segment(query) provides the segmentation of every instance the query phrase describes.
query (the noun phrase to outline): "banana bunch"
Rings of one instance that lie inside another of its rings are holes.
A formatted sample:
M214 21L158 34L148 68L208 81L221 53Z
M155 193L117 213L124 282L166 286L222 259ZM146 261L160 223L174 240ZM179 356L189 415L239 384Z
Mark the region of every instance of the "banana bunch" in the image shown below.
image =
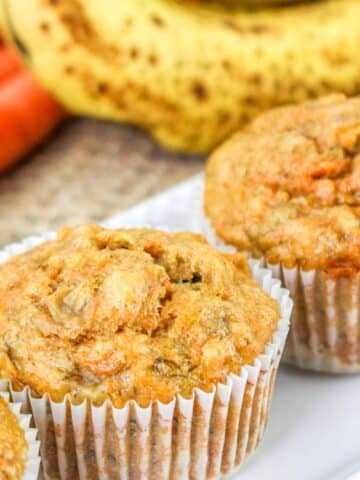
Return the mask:
M274 106L318 96L340 90L350 95L360 92L360 0L333 0L298 3L284 7L271 7L251 9L238 6L243 0L231 0L232 8L219 1L195 0L1 0L0 20L9 40L15 44L40 80L51 91L73 112L124 121L143 127L168 148L192 152L206 152L260 112Z

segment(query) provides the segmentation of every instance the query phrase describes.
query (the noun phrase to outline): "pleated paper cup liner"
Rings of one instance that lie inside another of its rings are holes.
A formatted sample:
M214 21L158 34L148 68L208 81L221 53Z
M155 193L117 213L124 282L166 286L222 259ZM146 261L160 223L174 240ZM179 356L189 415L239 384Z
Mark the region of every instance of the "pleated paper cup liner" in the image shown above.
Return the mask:
M37 439L37 430L31 427L31 415L22 413L22 404L19 402L13 402L11 399L9 382L0 379L0 396L4 398L8 403L11 410L17 417L20 426L24 431L26 440L28 447L28 457L25 472L21 480L37 480L39 475L41 459L40 460L39 451L40 443Z
M269 264L265 258L260 258L260 264L271 270L274 277L280 279L284 287L289 290L294 303L290 332L288 336L283 357L285 362L302 368L329 373L342 374L360 373L360 273L347 277L334 277L321 270L304 271L299 267L287 268L280 264ZM211 245L234 252L234 248L226 245L216 235L209 220L203 216L201 220L201 229Z
M135 479L148 480L202 480L219 478L234 472L257 447L263 437L268 417L275 379L288 332L292 304L288 290L281 288L280 281L273 279L270 270L262 268L258 261L250 261L251 269L257 283L279 303L281 314L277 329L264 351L251 365L243 366L239 372L228 376L225 383L216 385L210 393L195 388L191 398L185 398L178 394L168 405L154 400L147 408L143 408L134 401L130 401L122 408L115 408L108 400L102 406L95 406L88 399L79 404L74 404L70 395L66 396L62 402L56 404L47 394L38 399L27 386L23 391L16 391L10 386L13 399L22 404L24 409L33 414L39 433L44 474L46 479L92 480ZM56 238L54 233L48 233L38 237L31 237L18 244L13 244L0 253L0 261L5 261L15 254L24 252L48 239ZM119 228L119 225L112 224L110 228Z
M284 360L289 363L304 368L331 373L360 373L360 274L355 274L349 277L334 277L321 270L304 271L300 268L289 269L279 264L268 264L275 277L280 278L285 286L290 290L294 303L291 328L284 355ZM267 265L264 259L262 264Z

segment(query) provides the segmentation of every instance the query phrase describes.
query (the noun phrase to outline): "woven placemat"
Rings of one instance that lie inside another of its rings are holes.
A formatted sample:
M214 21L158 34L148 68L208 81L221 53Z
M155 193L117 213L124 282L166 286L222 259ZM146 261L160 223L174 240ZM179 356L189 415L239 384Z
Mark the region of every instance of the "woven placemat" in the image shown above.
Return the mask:
M25 236L60 227L64 225L91 221L97 222L185 179L198 172L203 168L204 160L200 157L175 154L166 151L157 145L143 132L133 127L93 119L76 119L63 126L48 142L10 172L0 178L0 246L20 239Z

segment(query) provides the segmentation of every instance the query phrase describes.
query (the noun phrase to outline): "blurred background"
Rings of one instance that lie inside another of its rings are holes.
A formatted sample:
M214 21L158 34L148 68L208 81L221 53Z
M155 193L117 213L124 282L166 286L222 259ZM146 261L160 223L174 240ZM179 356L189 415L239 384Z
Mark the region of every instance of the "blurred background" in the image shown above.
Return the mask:
M207 155L221 142L262 111L277 106L301 101L340 91L352 96L360 93L360 0L271 1L265 0L43 0L0 0L0 246L31 234L55 228L67 223L99 221L189 177L202 170Z

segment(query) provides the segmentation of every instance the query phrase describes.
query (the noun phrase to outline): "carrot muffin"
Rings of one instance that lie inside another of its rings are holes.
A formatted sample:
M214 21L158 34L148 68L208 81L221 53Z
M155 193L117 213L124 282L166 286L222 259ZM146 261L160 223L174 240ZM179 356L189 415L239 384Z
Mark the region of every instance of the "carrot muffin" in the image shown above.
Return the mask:
M349 372L360 370L360 352L358 295L359 289L360 245L360 98L347 98L342 95L334 95L319 100L273 110L259 117L245 130L235 135L212 155L206 168L205 212L218 236L225 242L266 261L292 291L296 303L287 354L289 360L302 366L324 370Z
M180 402L173 412L179 437L176 449L189 449L185 433L191 431L195 459L187 467L182 456L173 453L174 463L178 457L180 468L199 469L198 461L204 462L208 456L198 459L203 442L198 443L192 429L203 428L205 419L212 422L214 433L220 429L217 425L224 413L212 420L201 410L213 399L214 385L232 385L229 374L249 376L252 385L246 398L248 408L254 400L257 378L251 369L262 370L261 354L272 355L271 368L267 366L258 377L263 379L255 401L269 394L280 346L272 350L266 348L277 336L282 315L279 304L259 287L249 274L249 268L243 254L223 254L210 247L203 237L189 233L169 233L148 229L109 230L90 225L62 229L56 238L10 259L0 267L0 377L10 379L16 389L29 388L33 397L48 396L59 405L53 412L57 420L55 425L48 425L47 445L53 429L57 447L63 445L58 467L49 459L54 453L50 446L45 466L49 477L96 478L95 470L104 471L106 461L110 472L124 462L123 455L132 455L131 447L121 448L121 439L116 432L127 425L133 442L142 441L143 436L136 437L136 421L141 423L141 432L145 432L144 413L156 400L163 403L153 411L151 435L169 435L169 427L156 428L156 415L162 416L172 401ZM129 460L129 470L148 467L163 478L157 470L169 457L164 456L161 440L148 441L145 445L156 445L149 455L162 458L145 462ZM181 413L182 406L194 400L194 390L201 400L194 405L194 416L201 415L195 426L187 423L190 410ZM93 421L80 405L83 400L91 401L95 418L102 412L105 424L95 436L101 420ZM251 429L257 432L266 415L268 404L263 402L256 411L258 422ZM119 415L126 415L129 399L136 406L132 423L121 423ZM106 399L114 409L112 420L108 419ZM75 439L72 443L68 422L73 422ZM71 418L65 402L65 398L73 404ZM248 372L241 368L246 365L253 365ZM137 456L146 447L136 447ZM240 462L233 458L231 468ZM45 412L44 421L51 422ZM78 428L89 422L88 428ZM84 434L83 441L76 436ZM221 429L226 429L226 420Z
M22 480L25 472L27 460L28 448L24 431L21 427L15 414L11 411L7 402L0 396L0 480Z
M199 237L188 233L173 234L148 230L106 230L94 225L63 229L57 238L11 260L0 268L0 365L2 377L9 378L19 386L27 385L39 395L49 393L54 400L61 401L69 391L75 399L91 398L97 404L109 397L118 408L131 398L146 407L152 399L168 402L178 393L190 397L195 386L209 391L214 383L224 382L229 373L238 373L242 365L249 364L262 352L276 330L280 315L278 305L255 282L244 269L244 256L220 254Z

